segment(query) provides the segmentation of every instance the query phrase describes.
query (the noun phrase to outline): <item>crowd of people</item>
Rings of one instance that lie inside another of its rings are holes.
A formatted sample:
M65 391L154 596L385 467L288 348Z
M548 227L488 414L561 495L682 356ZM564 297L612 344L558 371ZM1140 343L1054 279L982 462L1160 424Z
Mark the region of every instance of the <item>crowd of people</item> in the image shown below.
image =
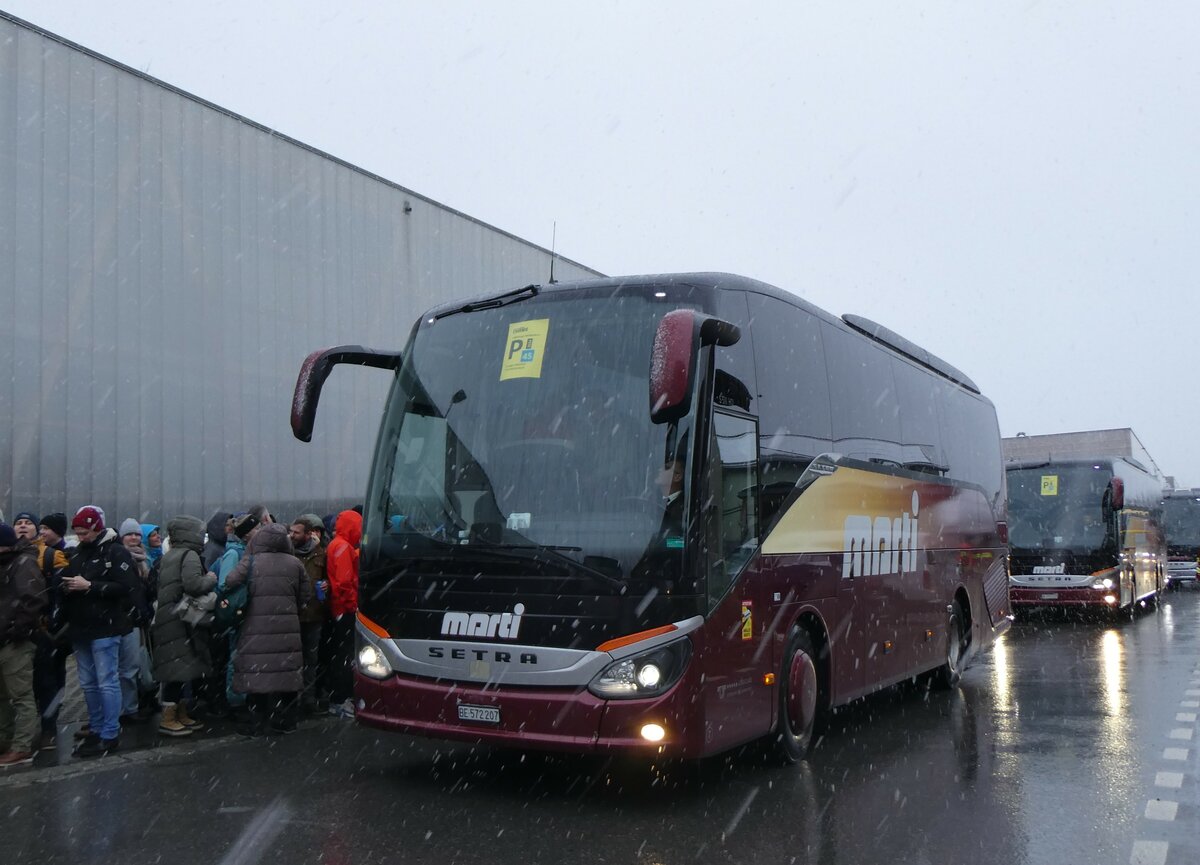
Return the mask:
M121 725L149 723L158 716L158 734L172 739L192 735L207 718L232 717L240 734L252 737L295 731L300 715L326 711L351 717L353 632L358 595L358 549L362 531L361 508L325 517L304 513L285 526L260 505L238 513L217 512L207 522L185 514L168 520L165 537L160 526L128 518L111 529L102 508L87 504L73 515L17 513L10 526L0 514L0 768L28 764L38 750L57 748L58 717L66 689L68 658L72 653L89 720L75 734L74 755L91 758L119 749Z

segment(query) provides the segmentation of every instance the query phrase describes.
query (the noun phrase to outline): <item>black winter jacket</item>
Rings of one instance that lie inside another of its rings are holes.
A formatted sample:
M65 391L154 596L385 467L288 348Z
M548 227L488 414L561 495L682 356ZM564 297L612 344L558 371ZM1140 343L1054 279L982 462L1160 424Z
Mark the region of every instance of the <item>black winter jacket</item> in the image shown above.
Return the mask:
M92 584L86 592L63 591L63 614L69 629L69 639L87 641L128 634L134 627L130 616L131 598L143 590L134 562L113 531L109 529L98 541L77 546L69 551L69 575L81 576Z

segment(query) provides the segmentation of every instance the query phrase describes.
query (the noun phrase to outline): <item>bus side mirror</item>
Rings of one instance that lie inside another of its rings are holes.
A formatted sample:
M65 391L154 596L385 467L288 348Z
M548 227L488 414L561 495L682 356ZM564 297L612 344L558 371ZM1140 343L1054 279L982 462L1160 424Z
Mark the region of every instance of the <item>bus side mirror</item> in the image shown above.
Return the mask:
M1110 508L1114 511L1122 509L1124 504L1124 484L1122 479L1114 476L1109 483L1108 498Z
M305 442L311 441L317 407L323 384L335 365L346 363L384 369L398 370L403 356L398 352L379 351L355 345L348 345L314 351L306 357L301 367L294 390L291 413L291 425L294 437Z
M656 424L677 421L689 412L699 347L706 345L732 345L740 339L740 329L731 323L687 309L678 309L665 314L657 326L650 366L650 388L649 397L651 421Z

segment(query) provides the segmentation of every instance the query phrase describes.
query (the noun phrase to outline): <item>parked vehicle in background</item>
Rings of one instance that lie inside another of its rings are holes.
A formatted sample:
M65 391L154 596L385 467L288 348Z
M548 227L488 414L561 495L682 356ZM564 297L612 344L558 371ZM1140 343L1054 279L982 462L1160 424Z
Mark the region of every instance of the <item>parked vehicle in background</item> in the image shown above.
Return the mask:
M1099 458L1010 463L1007 468L1011 593L1014 610L1036 607L1093 607L1126 610L1156 598L1166 581L1166 544L1162 524L1162 487L1157 477L1129 458Z
M1197 580L1200 552L1200 489L1180 489L1169 491L1165 494L1163 504L1168 557L1168 579L1171 584Z
M535 286L436 308L419 319L402 354L343 347L310 355L297 384L292 426L302 440L310 435L317 390L334 362L358 363L397 369L385 410L365 507L356 694L360 724L443 738L572 751L618 750L699 758L767 736L788 761L802 757L828 708L925 673L953 687L968 661L1010 625L1004 538L1004 479L995 409L964 374L894 333L855 315L839 319L778 288L726 274L683 274Z

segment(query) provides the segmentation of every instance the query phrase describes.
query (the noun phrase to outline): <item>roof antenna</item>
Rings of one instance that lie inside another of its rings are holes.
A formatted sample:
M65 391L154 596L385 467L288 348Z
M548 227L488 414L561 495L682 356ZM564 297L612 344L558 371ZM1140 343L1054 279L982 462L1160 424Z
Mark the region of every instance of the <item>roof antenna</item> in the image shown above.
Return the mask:
M549 284L557 284L554 275L554 266L556 255L555 251L556 241L556 219L552 224L552 241L551 254L550 269Z

